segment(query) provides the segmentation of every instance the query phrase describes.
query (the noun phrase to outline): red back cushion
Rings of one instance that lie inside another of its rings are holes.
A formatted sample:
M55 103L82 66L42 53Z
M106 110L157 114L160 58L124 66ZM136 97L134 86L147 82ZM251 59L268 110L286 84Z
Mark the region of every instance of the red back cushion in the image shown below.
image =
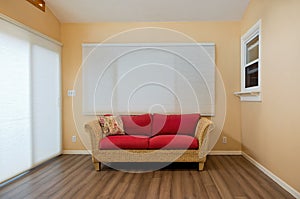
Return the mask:
M140 135L151 136L152 118L150 114L144 114L142 115L125 115L121 116L123 123L124 129L126 134L131 135Z
M152 136L155 135L172 135L177 134L193 136L195 135L195 129L200 118L200 114L190 114L170 115L154 114L153 117Z

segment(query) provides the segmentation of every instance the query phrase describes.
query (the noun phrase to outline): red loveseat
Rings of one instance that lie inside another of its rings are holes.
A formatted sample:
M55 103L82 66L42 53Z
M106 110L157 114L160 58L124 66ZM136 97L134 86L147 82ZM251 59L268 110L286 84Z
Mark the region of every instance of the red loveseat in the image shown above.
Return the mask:
M206 118L201 118L200 114L183 114L177 115L147 114L141 115L123 115L121 117L126 135L120 135L104 136L100 124L98 120L87 123L85 126L86 131L90 133L92 148L92 160L96 170L101 170L101 162L199 162L199 170L203 170L204 164L206 160L206 147L207 133L209 128L212 124L212 122Z

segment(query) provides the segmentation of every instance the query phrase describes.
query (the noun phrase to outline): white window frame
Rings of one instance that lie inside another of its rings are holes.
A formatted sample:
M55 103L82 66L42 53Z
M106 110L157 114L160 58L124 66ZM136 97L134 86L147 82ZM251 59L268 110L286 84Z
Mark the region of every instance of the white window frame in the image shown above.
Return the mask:
M249 29L241 38L241 91L239 92L233 93L236 95L240 97L241 101L261 101L261 39L262 41L261 34L261 20L259 20L256 24ZM247 88L245 84L246 84L246 80L245 69L250 65L257 62L258 66L258 84L257 86L249 87ZM255 60L247 64L247 44L253 40L253 39L258 36L259 37L258 46L258 59Z

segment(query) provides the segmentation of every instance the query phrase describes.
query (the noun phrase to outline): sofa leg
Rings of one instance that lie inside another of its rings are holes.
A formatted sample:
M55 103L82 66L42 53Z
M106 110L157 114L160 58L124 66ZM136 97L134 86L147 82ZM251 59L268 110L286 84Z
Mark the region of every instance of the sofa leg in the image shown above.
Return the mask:
M101 163L99 162L94 162L93 165L94 163L94 167L96 171L100 171L101 169Z
M198 167L199 171L202 171L204 168L204 162L199 162L199 169Z
M92 160L94 167L96 171L100 171L101 169L101 163L93 156L92 155Z

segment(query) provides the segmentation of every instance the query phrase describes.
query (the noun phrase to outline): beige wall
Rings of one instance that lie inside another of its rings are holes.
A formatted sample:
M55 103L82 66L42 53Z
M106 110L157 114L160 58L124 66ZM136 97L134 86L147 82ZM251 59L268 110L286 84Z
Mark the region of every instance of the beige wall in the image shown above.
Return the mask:
M59 41L60 41L60 23L57 19L48 8L46 8L46 12L42 12L42 11L38 9L28 2L24 0L0 0L0 13L1 13L26 25L50 37Z
M231 94L238 89L239 81L239 58L235 55L239 54L239 34L240 24L237 22L204 22L182 23L109 23L87 24L61 24L48 8L45 13L39 10L26 1L14 0L0 0L0 13L8 16L30 27L63 43L62 65L63 81L63 147L65 150L72 149L77 150L84 149L80 142L74 143L71 142L71 136L77 134L73 118L71 98L66 96L67 89L72 88L74 83L76 74L81 63L81 43L86 42L100 42L117 33L134 28L147 27L152 26L170 28L187 34L198 42L212 42L216 43L216 63L220 71L226 87L227 101L223 103L227 106L227 116L223 131L223 134L228 137L228 144L224 145L219 142L215 148L217 150L241 150L240 125L240 116L239 101ZM133 36L122 38L117 42L176 42L173 38L169 38L160 34L156 35L148 35L142 32L142 35ZM217 95L217 101L220 100Z
M87 24L61 24L48 8L44 14L26 1L14 0L0 0L0 12L34 29L55 39L63 42L63 63L62 67L63 79L63 149L68 150L74 150L85 149L80 142L72 143L71 136L77 134L73 118L71 98L66 96L66 91L73 87L76 74L81 64L81 42L100 42L121 31L142 27L152 26L168 28L183 32L199 42L216 42L216 63L224 81L227 95L227 113L223 134L229 137L227 146L218 142L214 150L241 150L241 144L240 129L242 129L242 150L296 189L300 192L300 175L299 171L300 165L300 146L298 142L300 136L297 124L300 117L300 107L298 103L300 99L300 93L296 87L299 83L300 66L297 59L300 51L300 11L300 0L251 0L250 4L241 23L237 22L191 22L169 23L109 23ZM245 33L260 17L262 21L262 86L263 102L242 102L240 110L240 101L231 94L239 89L240 55L239 43L240 33ZM121 38L120 42L165 42L166 40L160 40L161 35L154 37L140 34L135 37ZM172 37L168 42L173 42Z
M156 27L167 28L182 32L193 38L198 42L214 42L216 45L216 64L221 73L226 88L227 100L223 105L227 105L226 120L222 133L228 137L228 144L217 143L215 150L241 150L240 123L240 103L237 97L234 97L232 93L238 90L240 82L239 76L240 72L240 61L239 57L240 51L240 22L183 22L177 23L173 22L171 23L107 23L85 24L62 24L62 29L63 55L62 73L63 75L63 148L66 150L75 150L84 149L80 142L74 143L71 142L71 136L77 134L73 117L72 102L72 98L66 96L67 90L73 88L74 81L81 64L81 44L91 42L100 42L115 34L134 28L149 27ZM119 37L115 42L181 42L181 38L166 35L162 32L150 32L142 30L132 34L125 34ZM78 131L82 134L82 124L78 124ZM217 102L222 100L217 97ZM218 106L223 106L220 102ZM79 102L77 106L81 106Z
M300 66L299 62L300 48L300 25L299 21L300 17L300 0L252 0L247 10L241 23L242 35L260 18L262 19L262 63L261 67L262 81L262 94L263 98L262 102L242 102L241 107L242 131L242 149L257 161L298 191L300 191L300 146L299 142L300 138L299 122L300 116L300 101L299 82Z

